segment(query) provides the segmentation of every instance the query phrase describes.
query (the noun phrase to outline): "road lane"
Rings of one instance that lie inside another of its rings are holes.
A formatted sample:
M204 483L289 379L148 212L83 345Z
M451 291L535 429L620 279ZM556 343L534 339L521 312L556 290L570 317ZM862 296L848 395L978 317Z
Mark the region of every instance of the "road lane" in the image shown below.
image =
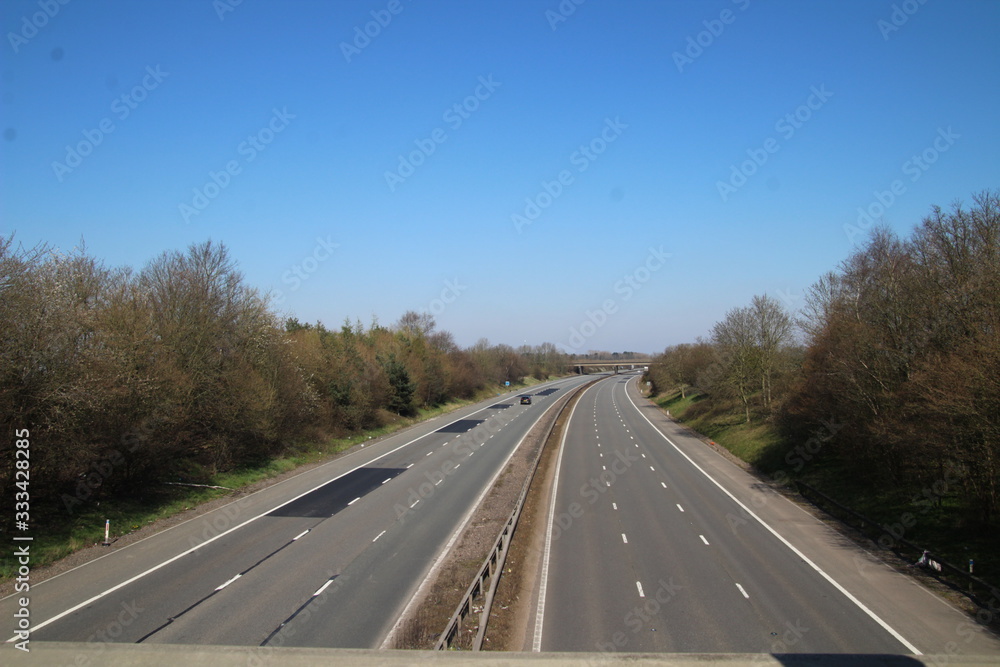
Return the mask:
M877 623L758 523L732 524L740 508L710 483L641 418L626 396L622 381L604 381L585 393L569 426L558 485L555 515L574 517L553 539L541 642L541 650L592 650L710 652L830 652L903 653L911 649ZM596 476L605 488L592 503L580 486ZM626 461L617 475L605 461Z
M283 637L287 644L326 646L376 646L385 632L479 492L553 398L542 396L531 406L520 406L510 397L501 409L495 400L459 411L451 421L438 420L376 444L364 454L326 467L325 474L305 473L306 483L275 485L226 514L176 527L163 536L121 550L54 579L34 586L35 640L86 641L260 644L296 614L297 633ZM302 607L321 598L335 601L324 607L315 604L304 625ZM587 378L572 378L554 383L555 395ZM0 610L12 603L9 598L0 602ZM325 585L324 595L311 599Z

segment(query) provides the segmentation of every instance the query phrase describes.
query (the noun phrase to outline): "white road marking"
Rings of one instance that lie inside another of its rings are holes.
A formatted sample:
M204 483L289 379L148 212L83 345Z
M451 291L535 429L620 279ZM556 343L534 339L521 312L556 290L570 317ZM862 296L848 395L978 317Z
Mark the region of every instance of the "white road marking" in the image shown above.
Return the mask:
M348 506L350 506L357 502L359 499L360 501L360 497L358 497L348 503Z
M384 530L378 534L372 541L373 542L377 541L380 537L384 535L387 532Z
M384 480L380 483L383 485L391 480L391 478L388 478Z
M636 584L638 591L639 596L640 598L644 598L645 597L643 589L641 582L637 581Z
M237 574L229 580L224 583L215 589L216 591L220 591L235 581L243 575Z
M668 437L653 424L651 420L640 410L631 397L626 394L635 409L659 435L691 464L743 510L763 527L812 568L885 630L907 648L913 655L924 655L921 651L890 626L798 549L782 536L700 466Z
M617 505L614 501L612 504L613 509L615 510L619 509L617 507Z
M676 504L677 508L682 512L684 512L684 511L683 507L679 504Z
M748 594L742 586L738 583L735 584L735 585L746 599L750 599Z
M661 482L662 487L666 489L667 487L667 485L663 482Z
M655 471L655 468L653 466L649 466L650 468L650 470Z
M410 464L405 468L407 469L412 468L414 464L412 463Z
M703 536L705 535L699 535L700 539L702 540L705 545L709 545L709 544L708 540Z
M623 541L623 543L627 545L628 541L625 533L623 533L621 534Z
M420 499L417 500L413 502L410 506L411 509L417 504L420 502Z
M553 480L549 506L549 514L546 531L546 535L542 561L538 599L536 610L534 633L532 645L532 652L540 652L541 648L548 574L552 540L552 533L555 516L553 509L556 505L557 495L562 458L566 448L565 445L569 429L565 428L562 435ZM570 424L579 400L574 405L566 422ZM582 393L587 393L588 389Z
M295 537L292 541L296 541L300 538L306 535L312 529L307 529Z
M313 597L319 596L333 581L332 577L321 587L313 594Z
M457 470L460 466L462 464L456 464L454 469L456 469Z

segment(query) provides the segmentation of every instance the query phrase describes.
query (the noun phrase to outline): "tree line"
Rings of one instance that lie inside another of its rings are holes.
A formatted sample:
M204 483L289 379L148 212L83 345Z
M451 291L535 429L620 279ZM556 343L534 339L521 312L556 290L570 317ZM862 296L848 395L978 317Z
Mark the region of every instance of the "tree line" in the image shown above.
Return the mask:
M975 195L969 208L957 203L948 211L935 206L906 239L880 227L836 269L821 277L805 294L805 307L793 315L771 296L756 296L750 305L732 309L713 328L709 339L668 348L654 359L648 376L656 391L700 392L705 410L727 408L744 422L771 422L788 446L814 439L816 460L834 461L858 481L871 487L927 496L923 501L940 505L947 495L983 522L994 523L1000 518L1000 194L988 191ZM796 473L801 460L789 454L772 461L767 467Z
M180 251L165 252L140 270L108 267L82 249L60 254L46 247L22 248L11 236L0 239L0 417L5 427L2 493L12 494L14 429L30 428L32 497L97 498L169 479L197 480L211 474L261 462L303 442L349 435L454 399L469 399L484 389L531 376L541 379L564 372L567 357L551 345L513 347L482 339L470 348L460 349L449 332L437 330L432 316L408 311L393 327L346 322L337 330L280 316L263 293L247 284L224 245L208 241Z

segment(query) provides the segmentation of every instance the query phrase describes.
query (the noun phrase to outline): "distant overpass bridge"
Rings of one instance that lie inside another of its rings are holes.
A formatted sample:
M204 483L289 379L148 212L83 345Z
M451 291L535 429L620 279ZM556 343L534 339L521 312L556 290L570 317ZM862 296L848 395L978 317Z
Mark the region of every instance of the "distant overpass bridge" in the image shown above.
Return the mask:
M629 360L587 360L571 361L566 364L567 368L573 369L578 374L585 374L595 371L599 372L612 371L616 374L624 370L633 370L642 369L650 365L652 359L631 359Z

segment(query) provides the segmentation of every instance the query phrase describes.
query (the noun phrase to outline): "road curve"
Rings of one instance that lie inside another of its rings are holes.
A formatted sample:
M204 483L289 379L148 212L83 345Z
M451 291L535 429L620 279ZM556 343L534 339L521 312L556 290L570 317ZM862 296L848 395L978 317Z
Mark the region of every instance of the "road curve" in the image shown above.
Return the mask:
M1000 654L1000 642L925 590L833 535L831 530L677 427L637 394L634 380L613 377L585 391L573 412L558 461L554 506L550 507L551 527L547 539L533 648L542 651L580 651L722 653Z

